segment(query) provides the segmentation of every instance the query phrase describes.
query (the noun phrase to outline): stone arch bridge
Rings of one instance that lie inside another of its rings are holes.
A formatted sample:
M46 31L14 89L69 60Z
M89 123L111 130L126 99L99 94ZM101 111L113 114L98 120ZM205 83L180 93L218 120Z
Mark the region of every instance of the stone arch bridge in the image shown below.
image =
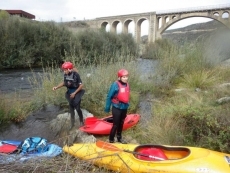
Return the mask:
M152 12L133 14L113 16L106 17L102 17L91 20L84 20L92 28L102 28L106 29L107 24L110 26L110 32L117 33L117 25L121 22L122 29L121 33L128 33L128 27L130 22L134 21L134 36L136 41L140 43L141 37L141 25L143 21L147 20L149 24L148 29L148 42L155 42L155 40L160 39L163 32L169 27L180 20L192 17L206 17L218 21L230 29L230 4L224 4L226 5L211 6L203 7L199 7L186 9L182 9L167 11Z

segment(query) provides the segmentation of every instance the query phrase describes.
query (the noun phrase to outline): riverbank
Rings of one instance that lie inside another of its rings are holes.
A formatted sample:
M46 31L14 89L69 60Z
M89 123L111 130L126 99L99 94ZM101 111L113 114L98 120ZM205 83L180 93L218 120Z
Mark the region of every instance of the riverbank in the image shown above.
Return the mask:
M63 114L65 113L67 124L70 122L66 118L69 118L68 113L68 107L61 108L60 106L56 106L52 104L50 104L35 112L30 113L24 121L20 123L13 123L6 127L1 127L0 131L0 135L3 139L8 140L22 140L30 136L41 136L51 141L58 140L64 136L69 134L65 130L62 132L57 128L54 132L50 127L51 121L55 120L59 114ZM42 69L37 69L32 71L26 70L13 70L2 73L1 72L0 79L1 82L5 81L5 83L1 83L0 90L5 93L11 95L17 92L19 95L19 101L23 101L27 100L36 99L36 95L34 98L33 86L31 86L30 79L36 75L39 77L43 75ZM157 64L157 62L153 60L143 59L137 59L136 62L137 66L136 67L137 72L140 76L141 82L146 82L153 74ZM142 115L142 119L139 124L148 120L144 118L150 117L151 113L151 107L150 103L145 95L140 101L137 111L139 113ZM85 117L89 114L87 107L81 107L84 109ZM49 92L52 92L51 87ZM75 118L78 120L78 117ZM94 116L98 116L97 114Z

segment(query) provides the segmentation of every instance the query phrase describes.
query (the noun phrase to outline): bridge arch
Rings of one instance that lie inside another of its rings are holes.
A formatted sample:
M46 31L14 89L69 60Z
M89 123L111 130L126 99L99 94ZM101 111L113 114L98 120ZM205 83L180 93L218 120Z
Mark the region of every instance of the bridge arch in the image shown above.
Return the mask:
M108 21L105 21L101 23L100 28L106 30L106 26L110 24L109 23Z
M123 26L123 30L122 28L123 32L123 33L128 34L128 28L130 23L135 21L134 20L134 19L129 18L125 20Z
M136 31L135 29L136 41L139 42L140 42L141 36L141 26L143 22L143 21L148 20L147 18L143 17L141 18L139 18L136 23Z
M228 11L224 11L221 16L223 19L228 18L230 17L230 12ZM226 15L226 16L225 17L225 15Z
M121 24L123 23L119 20L114 20L111 24L110 31L113 33L117 33L117 26L120 22Z
M170 15L170 18L168 22L166 22L165 17L169 15L168 14L164 15L159 15L158 18L159 19L163 19L161 27L160 28L160 23L158 19L157 38L157 39L161 38L161 34L168 28L172 25L181 20L193 17L203 17L212 19L218 21L230 29L230 20L229 18L230 10L217 10L210 12L211 11L199 12L186 13L176 14ZM224 19L223 17L223 14L228 14L228 19Z

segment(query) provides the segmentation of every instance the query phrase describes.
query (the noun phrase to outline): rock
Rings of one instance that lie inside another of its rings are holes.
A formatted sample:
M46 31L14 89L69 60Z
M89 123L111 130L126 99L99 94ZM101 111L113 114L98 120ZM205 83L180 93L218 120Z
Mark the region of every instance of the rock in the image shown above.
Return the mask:
M195 91L197 92L201 92L201 89L200 88L196 88Z
M52 120L50 123L50 127L55 134L55 136L57 136L62 139L64 139L61 143L62 146L66 144L70 145L74 143L75 142L95 142L96 140L96 139L93 135L89 135L86 133L79 130L80 124L78 119L78 115L75 109L75 115L76 123L74 127L70 130L69 131L70 123L70 115L69 113L65 113L57 115L57 118ZM93 115L87 111L83 109L82 110L82 111L84 119L87 117L92 117Z
M229 87L230 85L230 83L222 83L224 84L220 84L219 87Z
M174 90L176 91L174 92L181 92L187 90L184 88L179 88Z
M230 102L230 97L225 97L221 98L216 101L218 104L222 104L228 102Z
M88 141L92 143L95 139L94 137L78 130L80 126L77 113L75 110L76 122L75 127L71 130L69 130L70 122L70 116L68 112L62 113L61 112L60 108L53 105L48 105L48 106L43 108L43 109L33 113L27 117L27 119L23 122L16 124L13 123L5 127L1 127L0 136L0 140L17 140L22 141L29 137L37 136L42 137L46 139L50 142L62 146L67 143L74 143L75 141L82 142ZM94 116L86 110L82 109L83 114L84 118Z

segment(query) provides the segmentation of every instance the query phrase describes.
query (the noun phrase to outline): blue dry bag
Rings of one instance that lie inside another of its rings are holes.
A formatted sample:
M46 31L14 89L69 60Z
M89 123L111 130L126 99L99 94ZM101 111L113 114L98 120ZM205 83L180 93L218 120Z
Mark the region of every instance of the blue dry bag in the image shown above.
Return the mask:
M21 149L21 152L24 153L36 153L34 152L39 153L44 152L44 151L46 148L47 144L48 144L46 139L41 137L31 137L26 139L25 139L20 146L19 149Z

